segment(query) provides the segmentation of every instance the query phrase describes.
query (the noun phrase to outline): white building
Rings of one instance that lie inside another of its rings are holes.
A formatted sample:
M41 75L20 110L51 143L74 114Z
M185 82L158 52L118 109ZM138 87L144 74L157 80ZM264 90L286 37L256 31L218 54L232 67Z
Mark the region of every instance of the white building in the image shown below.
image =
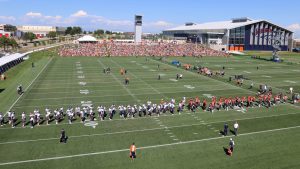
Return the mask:
M52 26L31 26L25 25L27 26L17 26L17 30L24 33L27 32L31 32L35 34L37 38L42 38L47 36L50 31L56 31L56 27Z
M206 44L216 46L221 46L221 50L236 50L240 51L247 50L273 50L273 44L275 37L280 40L280 48L284 51L291 50L292 42L293 32L285 28L265 20L254 20L247 18L236 18L231 20L225 21L202 23L200 24L190 23L170 29L164 30L162 34L173 37L175 39L185 39L192 42L197 43Z

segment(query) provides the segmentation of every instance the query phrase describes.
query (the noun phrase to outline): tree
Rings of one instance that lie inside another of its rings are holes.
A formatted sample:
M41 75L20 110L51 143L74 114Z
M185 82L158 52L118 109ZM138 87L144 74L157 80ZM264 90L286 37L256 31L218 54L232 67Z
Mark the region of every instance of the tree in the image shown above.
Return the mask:
M18 45L18 44L15 39L11 38L10 38L8 42L10 44L7 44L13 48L13 49L17 47Z
M81 27L73 27L71 33L71 35L80 34L82 33L82 31Z
M54 39L57 35L58 34L54 31L50 31L48 34L48 37L52 39Z
M103 35L104 34L104 30L100 29L96 30L94 32L95 35Z
M72 35L79 34L83 33L82 32L82 28L80 27L67 27L66 31L65 32L66 36L68 34Z
M66 28L65 33L66 35L71 34L72 28L73 27L67 27L67 30Z
M105 34L112 34L112 32L107 30L106 29Z
M2 50L6 50L8 46L11 46L13 48L17 47L18 45L16 41L14 41L16 40L12 38L8 38L4 36L3 35L0 39L0 47L1 47L4 49Z
M0 47L3 48L4 52L5 51L8 44L8 38L4 36L3 35L0 39Z
M24 41L25 39L26 43L29 39L31 43L35 38L36 40L36 35L34 33L30 32L25 32L22 38L23 38Z

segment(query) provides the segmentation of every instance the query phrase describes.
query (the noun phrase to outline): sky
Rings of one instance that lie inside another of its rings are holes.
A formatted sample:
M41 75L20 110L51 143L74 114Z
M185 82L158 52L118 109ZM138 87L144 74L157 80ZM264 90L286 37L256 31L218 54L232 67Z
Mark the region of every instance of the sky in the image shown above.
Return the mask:
M63 26L80 26L85 30L89 30L102 29L116 31L133 31L133 22L135 14L143 15L143 32L158 33L163 30L181 25L187 22L201 23L205 22L229 20L233 18L242 17L248 17L252 19L264 19L276 24L287 28L295 32L295 37L300 38L300 0L287 0L283 1L275 0L250 0L246 1L240 0L148 0L0 0L1 7L0 14L0 23L7 23L15 25L40 25Z

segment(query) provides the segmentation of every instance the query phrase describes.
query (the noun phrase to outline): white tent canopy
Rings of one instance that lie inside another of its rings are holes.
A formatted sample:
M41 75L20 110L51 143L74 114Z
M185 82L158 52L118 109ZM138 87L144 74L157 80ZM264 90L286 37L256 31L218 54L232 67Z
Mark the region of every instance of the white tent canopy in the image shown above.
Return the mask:
M76 40L79 42L97 42L97 39L95 37L88 35L86 35Z
M25 57L27 55L37 51L43 51L41 50L51 49L49 48L60 46L58 45L53 45L55 46L51 46L43 48L37 49L30 51L29 51L25 53L16 53L9 55L4 56L0 58L0 67L5 65L6 64L21 58Z
M26 54L15 53L15 54L4 56L0 58L0 66L2 66L13 61L21 58L25 56Z

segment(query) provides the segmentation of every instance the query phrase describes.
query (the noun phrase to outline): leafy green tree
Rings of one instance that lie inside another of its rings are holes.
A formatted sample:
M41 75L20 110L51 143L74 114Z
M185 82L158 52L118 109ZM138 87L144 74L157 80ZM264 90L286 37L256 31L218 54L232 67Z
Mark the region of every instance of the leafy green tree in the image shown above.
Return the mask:
M25 32L22 38L23 38L23 41L24 39L27 43L28 39L31 43L35 38L36 40L36 35L34 33L30 32Z
M0 39L0 47L4 49L2 50L6 50L7 48L7 47L11 46L12 49L16 48L18 45L16 41L14 41L16 40L12 38L8 38L4 36L3 35Z
M50 31L48 34L48 37L52 39L54 39L57 35L58 34L54 31Z
M73 27L67 27L66 31L65 32L66 36L68 33L70 35L81 34L83 32L81 27L75 27L77 26Z
M73 27L71 33L71 35L80 34L82 33L82 31L81 27Z
M112 32L107 30L106 29L105 34L112 34Z
M104 34L104 30L100 29L96 30L94 32L95 35L103 35Z
M18 45L18 44L15 39L11 38L10 37L8 44L9 42L9 46L11 46L14 50Z
M71 34L72 28L73 27L67 27L67 30L66 28L65 33L66 35Z
M6 50L6 49L8 38L7 38L4 36L3 35L0 39L0 47L4 49L2 50Z

